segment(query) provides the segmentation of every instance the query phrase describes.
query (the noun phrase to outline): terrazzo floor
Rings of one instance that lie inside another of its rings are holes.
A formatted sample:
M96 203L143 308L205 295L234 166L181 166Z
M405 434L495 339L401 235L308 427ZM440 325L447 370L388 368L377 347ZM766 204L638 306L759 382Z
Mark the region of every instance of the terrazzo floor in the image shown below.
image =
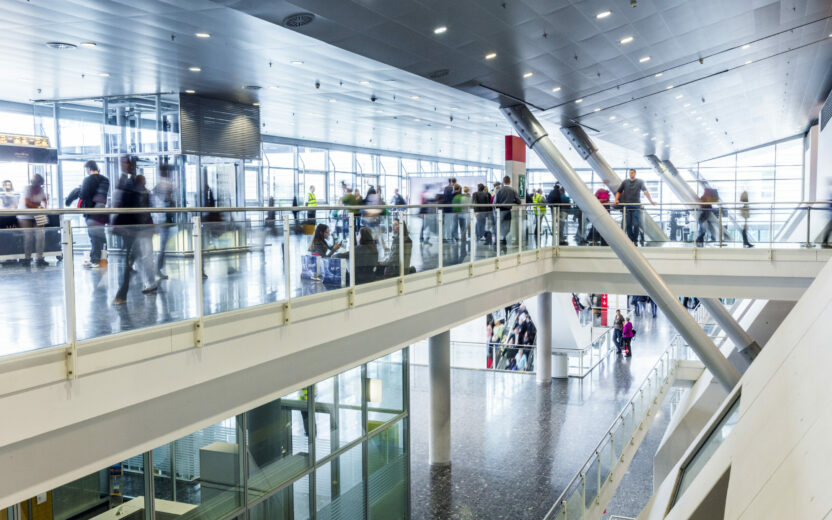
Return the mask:
M450 467L435 469L428 465L429 401L427 367L411 366L411 511L413 520L442 519L542 519L650 370L671 339L673 329L660 313L658 318L644 317L634 319L640 338L633 344L633 358L618 357L613 354L584 379L553 380L552 385L538 385L533 375L488 372L479 370L452 369L452 462Z

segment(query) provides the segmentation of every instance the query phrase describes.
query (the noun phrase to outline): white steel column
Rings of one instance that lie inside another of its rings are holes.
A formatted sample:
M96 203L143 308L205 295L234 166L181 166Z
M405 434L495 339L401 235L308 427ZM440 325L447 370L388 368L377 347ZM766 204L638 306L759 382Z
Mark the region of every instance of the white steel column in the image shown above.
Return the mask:
M428 342L429 354L429 389L431 405L430 414L429 464L437 466L449 465L451 461L451 427L450 348L450 332L449 330L430 337Z
M730 313L718 300L709 298L702 298L701 302L720 327L724 330L739 352L749 361L753 361L760 352L762 347L743 329ZM696 194L692 189L681 177L673 165L668 166L669 161L662 162L654 155L645 156L660 176L669 184L679 200L683 202L692 203L697 201ZM720 223L716 224L721 227Z
M536 381L540 384L546 384L551 383L552 373L551 367L552 357L552 329L551 325L552 307L552 292L546 291L537 296L538 316L536 345L537 351L535 358L536 374Z
M694 350L705 365L729 392L741 379L738 373L680 303L649 263L587 187L550 140L547 133L525 105L515 105L501 108L502 112L531 149L536 152L546 166L561 182L585 215L590 219L622 262L664 312L680 334Z
M561 128L561 132L568 138L577 152L593 169L607 186L613 194L617 191L622 181L612 168L600 154L597 148L582 128L577 126ZM660 227L647 212L642 211L642 221L645 233L651 241L667 242L668 238Z

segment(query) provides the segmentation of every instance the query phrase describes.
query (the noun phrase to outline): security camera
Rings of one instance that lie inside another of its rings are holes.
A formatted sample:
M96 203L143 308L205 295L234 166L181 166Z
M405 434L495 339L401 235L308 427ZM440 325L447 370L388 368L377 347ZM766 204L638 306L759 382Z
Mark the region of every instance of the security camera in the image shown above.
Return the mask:
M315 88L318 89L319 89L321 85L319 80L316 80L315 83Z
M636 8L637 6L637 0L631 0L630 3L630 4L632 8Z
M371 95L370 100L372 102L376 102L378 98L375 95Z

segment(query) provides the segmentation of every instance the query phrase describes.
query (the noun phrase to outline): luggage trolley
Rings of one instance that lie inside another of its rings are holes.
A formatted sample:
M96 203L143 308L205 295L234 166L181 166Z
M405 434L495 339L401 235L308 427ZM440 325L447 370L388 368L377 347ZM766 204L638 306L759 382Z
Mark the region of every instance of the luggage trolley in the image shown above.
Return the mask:
M60 205L55 182L54 170L58 160L57 149L51 147L48 137L0 133L0 176L13 181L15 190L11 193L2 192L2 200L0 206L4 209L17 208L22 191L34 174L41 174L45 180L44 188L49 198L48 202L50 206ZM0 215L0 227L3 238L0 242L0 261L6 262L24 259L23 231L17 232L4 231L10 229L20 229L15 215ZM48 221L45 227L45 235L44 256L62 260L60 237L60 217L56 215L48 215Z

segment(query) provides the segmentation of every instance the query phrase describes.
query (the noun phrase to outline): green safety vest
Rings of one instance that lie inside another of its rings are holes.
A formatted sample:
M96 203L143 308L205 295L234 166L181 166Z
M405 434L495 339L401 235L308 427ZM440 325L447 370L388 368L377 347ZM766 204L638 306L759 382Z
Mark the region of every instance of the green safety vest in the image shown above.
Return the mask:
M535 193L532 198L534 205L534 215L540 215L544 214L545 210L543 203L544 199L542 195L543 194Z
M309 191L306 206L311 206L316 207L317 203L315 195Z

